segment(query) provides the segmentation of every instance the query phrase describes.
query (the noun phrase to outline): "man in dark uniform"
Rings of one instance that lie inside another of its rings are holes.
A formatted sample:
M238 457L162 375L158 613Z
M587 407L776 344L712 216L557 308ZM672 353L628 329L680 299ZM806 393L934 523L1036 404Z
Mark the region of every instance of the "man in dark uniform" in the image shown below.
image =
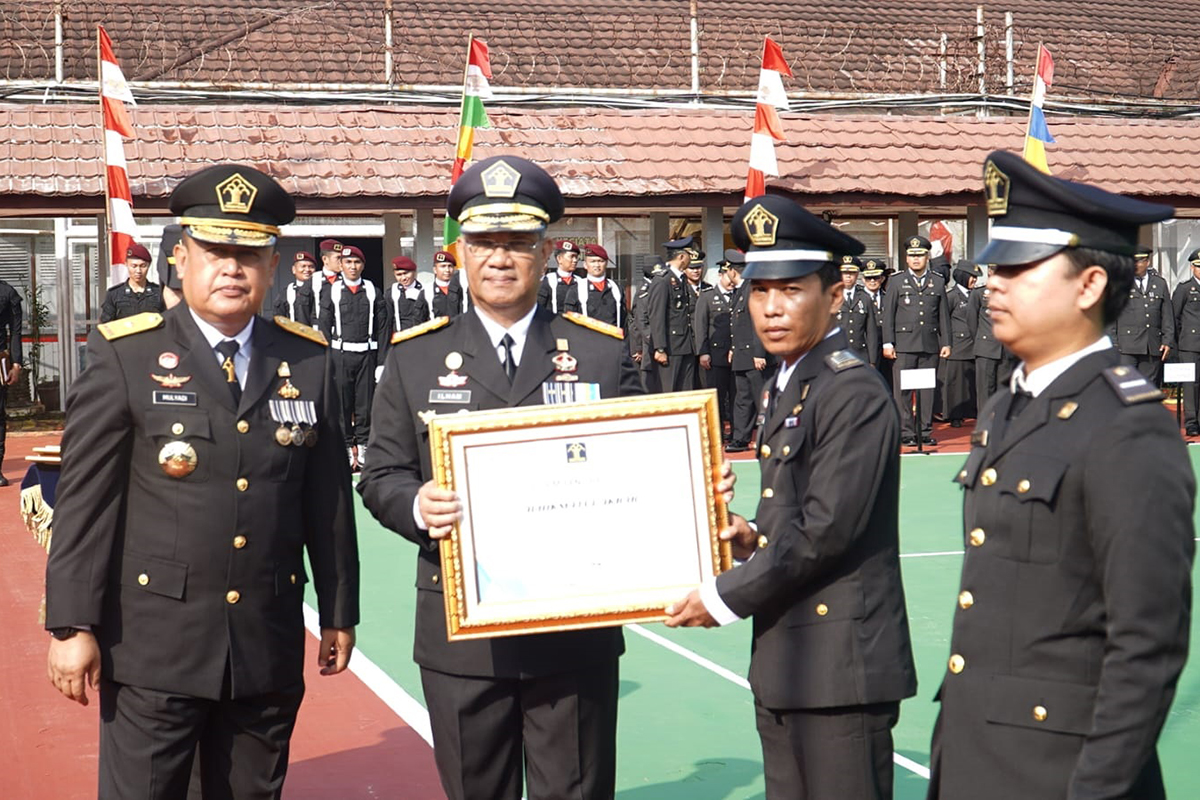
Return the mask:
M300 251L295 254L291 269L294 280L287 285L276 303L275 314L314 327L317 318L314 312L315 305L312 292L313 283L312 279L315 268L315 259L308 252Z
M322 263L322 270L312 277L313 301L312 319L315 324L319 319L321 307L332 285L340 281L342 270L341 262L344 246L336 240L332 239L321 240L318 249L318 253Z
M916 682L898 553L899 422L895 406L877 372L851 350L833 315L843 298L837 254L859 254L864 246L785 197L765 195L744 203L731 222L733 240L746 252L751 314L766 348L780 360L780 369L763 395L759 450L762 491L754 526L735 514L721 536L733 541L735 557L750 560L716 577L667 610L669 626L722 625L753 616L753 638L749 675L763 752L767 800L874 800L893 796L893 728L898 720L900 701L915 694Z
M579 303L576 295L578 278L577 269L580 253L578 245L568 240L560 240L554 244L554 258L556 269L546 273L540 285L537 300L539 305L557 314L578 307Z
M876 257L864 259L861 273L865 295L874 309L877 334L876 340L877 346L870 360L884 378L890 392L892 385L892 361L883 358L882 353L883 312L886 295L885 284L888 266L885 259Z
M22 367L22 344L21 340L23 319L21 297L15 288L5 281L0 280L0 464L2 464L5 452L7 425L6 407L8 386L15 384L19 378ZM9 481L0 472L0 487L9 485Z
M429 321L430 311L422 285L416 277L417 265L412 259L406 256L398 256L392 260L395 282L388 291L388 310L389 326L384 339L385 346L394 333L411 328Z
M930 243L925 237L915 236L907 241L906 259L908 270L895 276L886 296L883 325L883 355L894 363L893 388L904 426L901 440L904 445L915 445L919 436L924 444L935 444L931 435L934 389L920 389L921 420L916 420L912 406L912 393L902 391L901 374L902 370L937 368L940 360L950 357L949 318L943 279L928 270Z
M553 245L543 239L546 226L561 217L565 204L554 179L533 163L505 154L477 162L452 186L447 214L461 223L465 275L475 304L473 310L453 320L439 319L396 335L376 397L377 422L371 436L371 458L358 485L365 504L379 522L418 545L415 659L420 666L441 783L450 800L516 800L522 796L522 773L529 799L576 797L601 800L614 797L618 657L625 650L620 627L448 642L438 545L461 517L458 496L434 483L429 454L427 420L431 414L543 404L555 384L576 385L554 379L568 354L579 384L594 384L604 399L642 392L618 329L575 315L556 315L536 304L542 264ZM444 390L446 373L456 377L454 391Z
M630 317L632 326L630 340L630 354L638 368L643 386L647 393L658 393L662 391L657 364L653 357L653 349L649 335L649 294L655 278L666 269L660 259L643 267L643 281L635 293L631 304Z
M730 366L730 358L732 351L732 330L733 282L728 263L723 261L718 268L718 283L715 287L702 293L698 299L693 321L699 365L705 388L712 388L717 390L723 442L729 442L731 434L725 432L725 425L732 422L733 388L733 378Z
M954 614L947 673L936 696L942 704L932 743L930 798L989 800L1020 798L1165 798L1156 745L1187 655L1190 623L1195 481L1185 446L1154 385L1121 360L1104 331L1128 301L1139 226L1171 218L1173 210L1045 175L1016 155L997 151L986 160L984 174L987 208L994 220L990 241L977 258L993 266L988 279L995 336L1022 360L1009 384L984 405L972 438L974 445L956 480L964 489L965 558Z
M151 259L149 251L142 245L135 243L129 246L126 257L126 265L129 275L127 280L112 287L107 291L101 310L100 319L101 323L123 318L146 312L160 312L165 310L161 285L147 280L148 269Z
M1172 310L1178 345L1177 354L1179 362L1200 364L1200 249L1193 251L1188 257L1192 277L1180 283L1172 294ZM1200 393L1200 383L1193 382L1184 387L1184 419L1185 431L1188 436L1200 436L1200 413L1197 400Z
M652 357L657 367L662 392L688 391L694 388L695 354L692 326L692 300L695 295L683 273L690 260L689 250L694 240L690 236L665 243L667 269L652 282L647 304L647 334L652 350Z
M280 797L288 760L288 743L303 692L305 551L319 604L322 674L340 673L350 657L358 615L358 564L350 475L340 455L339 405L328 351L316 330L285 320L256 317L277 265L279 228L294 218L293 200L271 178L246 165L220 165L190 175L171 193L170 210L182 217L183 238L173 249L185 301L161 315L153 312L100 325L88 338L89 362L68 397L62 471L46 580L46 626L53 636L48 659L49 678L65 696L86 705L88 682L100 695L99 798L183 798L197 751L205 797L266 799Z
M849 348L872 366L877 364L877 354L880 350L879 327L874 304L865 290L858 287L857 283L862 263L856 255L842 255L840 266L840 275L842 286L842 302L834 316L838 325L847 338Z
M733 350L731 356L731 367L734 377L734 402L731 440L725 452L743 452L749 449L754 432L764 378L773 366L773 358L764 347L755 329L748 307L750 283L741 277L741 268L745 262L744 253L735 249L726 249L724 257L738 276L732 301L731 322Z
M1150 251L1141 251L1135 261L1135 281L1130 289L1129 301L1107 332L1114 338L1124 364L1134 366L1155 385L1161 385L1162 364L1175 346L1175 324L1170 302L1171 296L1165 279L1158 275L1149 273L1150 263Z
M625 330L628 325L628 314L626 310L624 294L617 282L606 275L609 259L607 251L599 244L586 244L584 248L584 257L587 274L584 278L575 281L576 291L574 298L567 298L565 310L579 313L586 317L598 320Z
M980 407L1000 388L1007 383L1017 362L1012 355L995 337L989 306L990 291L986 285L972 290L968 303L967 318L973 342L977 403Z
M689 250L689 261L687 267L684 271L684 275L693 293L691 298L694 312L696 300L706 291L714 286L703 279L705 268L704 261L706 253L693 247Z
M971 315L970 301L971 293L980 275L980 269L965 259L958 262L953 273L955 285L947 290L947 303L949 310L951 351L948 359L943 362L946 416L954 428L962 427L963 419L976 417L976 408L974 362L975 358L973 329L969 319Z
M334 352L335 375L341 394L345 443L351 468L357 471L365 464L371 421L371 406L380 350L389 333L388 306L383 293L369 279L361 278L365 263L362 251L353 245L342 249L342 280L332 285L325 296L319 321L320 328Z
M457 260L453 253L442 249L434 254L434 278L425 295L430 307L431 318L442 317L454 318L466 310L467 304L464 290L457 268Z

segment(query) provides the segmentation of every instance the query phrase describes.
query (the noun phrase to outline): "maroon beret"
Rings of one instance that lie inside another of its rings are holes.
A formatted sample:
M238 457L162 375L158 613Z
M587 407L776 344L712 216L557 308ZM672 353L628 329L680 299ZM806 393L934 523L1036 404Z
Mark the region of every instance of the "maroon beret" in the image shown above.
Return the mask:
M398 256L392 260L393 270L412 271L417 271L417 264L410 258L406 256Z
M579 246L570 240L557 240L554 245L556 252L570 252L578 254L579 252Z
M359 259L365 261L365 258L362 251L357 247L352 245L348 245L343 247L341 255L344 257L355 257Z
M455 256L450 252L446 250L439 250L434 255L434 264L443 264L448 263L454 265L458 265Z
M606 261L610 260L607 251L598 244L586 244L584 247L585 255L599 257Z
M134 258L149 262L151 261L151 256L147 248L137 243L131 243L127 249L126 258Z
M338 252L342 249L342 245L337 240L331 239L327 239L320 242L318 250L323 253L328 252Z
M308 261L315 264L316 259L309 253L305 251L299 251L294 256L294 262Z

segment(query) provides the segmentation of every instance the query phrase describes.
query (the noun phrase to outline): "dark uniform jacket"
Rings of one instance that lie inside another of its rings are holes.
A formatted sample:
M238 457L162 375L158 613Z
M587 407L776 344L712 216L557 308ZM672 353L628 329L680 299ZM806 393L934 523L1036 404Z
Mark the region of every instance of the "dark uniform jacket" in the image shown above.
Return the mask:
M130 287L127 280L108 289L101 308L100 321L102 323L124 318L146 312L160 312L165 309L161 284L148 281L144 291L136 292Z
M539 290L537 300L538 305L554 313L563 313L570 310L579 311L579 304L577 293L577 284L582 278L577 274L572 275L569 283L563 281L556 269L543 276Z
M753 358L768 359L768 367L771 360L756 333L751 315L748 309L748 300L750 288L750 280L744 280L734 293L731 321L733 345L733 353L731 366L734 371L748 371L754 369Z
M379 362L381 365L386 357L386 351L392 335L399 331L411 328L429 321L430 311L425 290L419 281L415 281L405 290L397 283L393 283L386 291L387 298L388 324L382 342L384 350Z
M966 317L973 342L973 352L975 357L1001 359L1005 354L1004 348L994 336L992 319L988 310L989 290L985 287L976 287L969 297Z
M572 284L573 290L566 298L565 306L559 311L571 311L580 313L587 317L624 329L628 328L628 316L623 292L616 281L606 278L604 288L601 292L587 277L575 279Z
M348 352L369 352L381 362L380 349L385 348L390 336L388 304L384 292L371 284L367 279L363 278L356 293L343 282L325 294L319 321L320 329L329 341L332 349ZM371 299L372 290L374 294L373 303Z
M647 335L651 353L657 350L664 350L669 357L673 355L691 355L695 353L692 328L692 311L695 294L684 277L678 276L669 268L652 280L647 305Z
M712 366L729 368L730 364L730 354L733 345L732 330L732 315L734 292L725 293L717 287L704 292L698 300L694 314L693 327L696 338L696 353L701 356L708 355L711 359Z
M950 322L950 343L951 351L949 359L959 361L970 361L975 358L974 333L970 319L972 313L970 301L972 295L964 293L956 286L946 290L946 296Z
M1157 356L1161 345L1166 345L1173 349L1175 345L1175 332L1174 317L1170 304L1170 294L1165 280L1161 276L1148 274L1146 278L1146 293L1141 292L1135 283L1131 288L1129 300L1114 325L1110 327L1109 333L1121 353L1133 355L1147 354Z
M847 338L848 347L873 365L876 363L881 346L879 339L879 329L875 307L869 294L859 287L855 287L848 302L844 300L838 311L834 316Z
M642 369L650 369L654 363L652 359L653 349L651 345L648 331L649 325L649 294L653 279L646 278L639 286L631 302L630 317L630 340L629 349L631 354L641 352L643 357L640 365Z
M896 407L879 373L849 351L840 332L819 343L800 362L759 433L762 494L756 514L761 546L752 559L717 578L717 590L729 609L742 617L753 615L753 643L749 679L757 701L769 709L825 708L895 701L915 695L916 681L898 557L899 423Z
M1178 347L1180 351L1200 352L1200 283L1193 278L1178 284L1172 296L1172 308Z
M14 287L0 279L0 350L9 350L11 363L23 363L21 337L23 321L22 302L20 295Z
M456 271L451 277L445 290L438 287L436 281L432 281L426 292L430 308L431 318L440 317L455 317L464 312L467 306L466 292L462 284L461 272Z
M941 277L927 269L920 284L909 270L893 275L887 290L883 326L883 344L893 344L897 353L914 353L937 354L941 347L950 346L950 327L945 284Z
M306 641L302 610L305 583L304 551L311 563L322 627L350 627L358 622L358 561L350 481L328 348L261 318L255 320L248 377L237 408L213 352L184 303L177 305L155 327L108 341L97 328L88 338L89 364L70 390L52 549L47 566L46 627L91 626L100 643L103 677L120 683L207 699L219 699L228 662L234 698L293 688L301 684ZM279 399L282 362L287 362L291 383L316 413L315 446L278 445L269 401ZM160 452L169 442L184 442L195 451L195 470L184 477L170 477L159 464ZM116 330L138 318L112 323Z
M301 282L293 281L287 285L275 304L275 315L286 317L300 323L316 327L315 303L312 290L312 281Z
M952 632L950 665L938 694L943 707L934 737L931 798L1005 800L1013 798L1163 798L1155 747L1188 651L1195 482L1185 447L1159 393L1131 367L1118 367L1119 353L1108 349L1082 357L1009 423L1011 390L998 391L981 411L970 454L956 479L964 490L965 558Z

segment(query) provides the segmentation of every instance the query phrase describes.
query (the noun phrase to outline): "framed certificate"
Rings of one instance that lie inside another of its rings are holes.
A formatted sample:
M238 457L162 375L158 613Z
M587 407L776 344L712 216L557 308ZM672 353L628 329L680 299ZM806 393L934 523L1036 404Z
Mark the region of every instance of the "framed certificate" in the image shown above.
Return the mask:
M729 544L720 542L717 533L728 521L724 499L715 493L722 453L716 392L707 390L598 401L585 404L535 406L434 416L429 422L433 469L437 483L458 493L463 506L462 520L440 546L448 638L455 640L665 620L663 609L702 582L731 566Z

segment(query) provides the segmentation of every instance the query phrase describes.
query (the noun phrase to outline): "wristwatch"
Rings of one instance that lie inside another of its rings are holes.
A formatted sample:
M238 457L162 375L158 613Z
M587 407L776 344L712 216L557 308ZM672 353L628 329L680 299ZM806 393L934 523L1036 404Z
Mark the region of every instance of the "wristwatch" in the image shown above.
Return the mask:
M61 641L69 639L73 637L79 632L80 628L70 627L60 627L58 628L50 629L49 632L52 638Z

